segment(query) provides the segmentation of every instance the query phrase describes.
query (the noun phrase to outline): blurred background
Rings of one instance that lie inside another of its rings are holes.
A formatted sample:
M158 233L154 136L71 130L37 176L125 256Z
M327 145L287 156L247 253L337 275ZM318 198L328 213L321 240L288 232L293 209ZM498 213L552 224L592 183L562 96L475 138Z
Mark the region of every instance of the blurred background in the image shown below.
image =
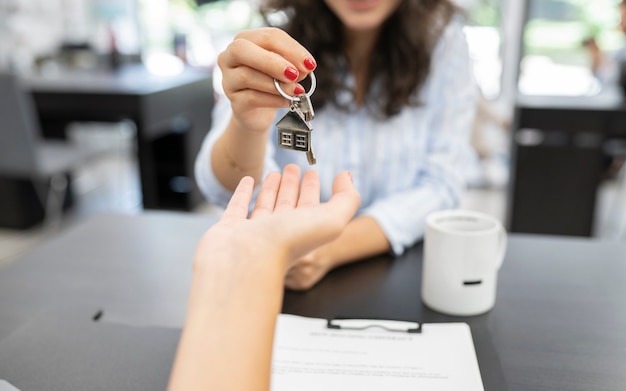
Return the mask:
M262 26L256 0L0 0L0 71L18 76L34 99L34 108L43 139L69 140L82 145L106 146L107 153L71 171L69 190L62 193L62 211L52 223L46 219L48 195L7 173L0 177L0 260L10 258L38 241L98 212L136 213L144 209L171 209L197 213L221 212L198 197L191 166L198 142L210 127L210 119L183 106L168 117L154 119L146 112L115 111L117 102L130 97L151 102L172 89L186 87L197 102L203 82L220 89L219 77L213 77L217 55L239 30ZM620 28L620 1L611 0L457 0L465 11L466 33L481 99L473 132L475 162L467 170L470 186L462 205L498 216L511 231L596 237L603 240L626 240L626 174L623 165L626 148L626 111L620 83L620 53L624 53L625 35ZM81 116L60 116L63 101L86 103ZM176 105L165 100L151 111ZM199 111L210 112L210 96ZM0 131L6 145L8 134L4 128ZM95 100L106 95L108 100Z
M61 59L72 60L74 66L95 67L95 58L87 55L103 55L109 53L112 43L120 55L140 58L145 61L162 54L175 54L193 66L212 68L217 54L238 30L260 26L263 22L256 12L257 0L198 0L32 0L28 1L2 0L0 4L0 67L21 72L48 71ZM485 96L491 100L502 94L509 95L518 87L521 92L531 94L557 94L576 95L592 93L597 88L591 68L592 58L584 42L592 38L603 53L617 52L624 45L624 35L618 28L619 21L618 0L543 0L521 1L499 0L457 0L467 11L467 35L476 64L476 79ZM67 54L73 50L82 54L68 59ZM514 63L516 54L519 58L519 64Z

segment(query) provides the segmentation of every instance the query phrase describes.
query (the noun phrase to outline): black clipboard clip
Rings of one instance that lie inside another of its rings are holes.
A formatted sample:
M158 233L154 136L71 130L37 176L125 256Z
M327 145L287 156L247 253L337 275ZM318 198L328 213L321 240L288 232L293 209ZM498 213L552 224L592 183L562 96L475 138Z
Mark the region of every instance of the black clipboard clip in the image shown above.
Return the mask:
M417 334L422 334L422 324L417 322L401 321L381 319L360 319L336 317L332 319L327 319L327 329L344 330L363 330L371 328L380 328L386 331ZM393 326L388 323L396 323Z

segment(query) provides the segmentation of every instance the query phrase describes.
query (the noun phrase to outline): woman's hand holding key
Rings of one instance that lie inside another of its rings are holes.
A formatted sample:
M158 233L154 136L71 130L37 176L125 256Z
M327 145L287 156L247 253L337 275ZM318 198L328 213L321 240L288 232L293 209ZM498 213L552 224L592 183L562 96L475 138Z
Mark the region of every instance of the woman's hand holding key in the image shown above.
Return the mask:
M231 102L234 120L244 129L257 132L264 132L269 128L278 108L289 107L289 101L280 96L273 83L274 78L279 81L283 90L288 93L301 94L305 90L297 83L316 68L316 63L311 54L301 45L282 30L275 28L262 28L240 32L218 59L218 64L222 72L222 82L225 93Z

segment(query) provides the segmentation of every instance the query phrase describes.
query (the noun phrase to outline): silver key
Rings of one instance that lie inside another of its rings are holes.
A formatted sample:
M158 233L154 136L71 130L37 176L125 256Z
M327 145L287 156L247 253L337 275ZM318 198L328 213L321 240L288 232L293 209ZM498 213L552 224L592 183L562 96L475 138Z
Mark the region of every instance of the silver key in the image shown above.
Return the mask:
M314 117L314 114L310 99L306 94L295 95L298 100L292 100L289 111L278 121L276 125L278 129L278 145L282 148L306 152L307 160L310 165L316 164L316 160L312 146L311 133L313 129L309 121Z
M314 112L310 97L305 94L300 94L295 96L295 97L300 99L299 102L294 102L297 103L300 110L303 113L305 121L310 122L314 117Z
M291 102L289 111L276 124L278 131L278 145L282 148L306 152L307 160L310 165L316 164L316 160L312 146L311 133L313 129L310 122L314 117L314 110L310 98L316 87L316 79L312 71L309 75L311 79L311 87L308 93L300 94L293 96L287 95L280 87L278 80L274 79L274 84L279 94Z

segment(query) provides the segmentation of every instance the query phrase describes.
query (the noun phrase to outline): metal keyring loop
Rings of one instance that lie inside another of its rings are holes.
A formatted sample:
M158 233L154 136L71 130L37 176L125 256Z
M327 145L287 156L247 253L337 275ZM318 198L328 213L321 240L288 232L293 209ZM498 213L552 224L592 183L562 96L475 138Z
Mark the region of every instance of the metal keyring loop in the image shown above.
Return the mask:
M301 99L287 94L281 88L277 79L274 79L274 83L275 87L281 96L291 101L292 102L299 102L300 100ZM307 97L311 97L316 88L316 78L313 72L312 71L309 75L311 79L311 86L309 90L306 94Z

